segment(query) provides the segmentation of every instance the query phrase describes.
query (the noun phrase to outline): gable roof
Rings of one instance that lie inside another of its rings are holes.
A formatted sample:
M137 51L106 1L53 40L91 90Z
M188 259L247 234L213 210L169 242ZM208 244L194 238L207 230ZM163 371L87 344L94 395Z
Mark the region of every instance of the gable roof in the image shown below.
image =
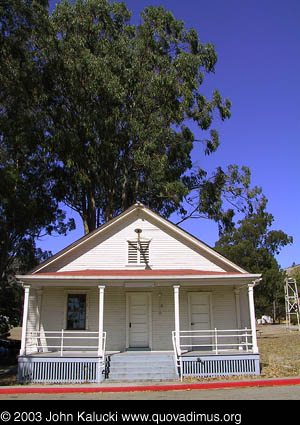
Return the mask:
M81 246L102 233L111 227L115 226L130 216L138 212L142 212L145 216L166 228L173 234L181 237L185 241L193 245L205 255L211 258L227 272L236 273L249 273L226 258L209 246L192 235L166 219L162 217L141 203L139 201L120 214L93 231L79 239L34 268L29 274L44 274L43 269L47 266L54 263L60 259L66 256Z

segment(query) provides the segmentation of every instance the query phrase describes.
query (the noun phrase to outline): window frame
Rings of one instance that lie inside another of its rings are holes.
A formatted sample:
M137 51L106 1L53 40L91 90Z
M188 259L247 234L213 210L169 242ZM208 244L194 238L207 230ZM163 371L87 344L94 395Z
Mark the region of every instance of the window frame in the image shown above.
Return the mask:
M64 330L69 331L76 332L76 331L80 332L89 330L89 291L77 290L65 290L64 315L64 327L63 325ZM70 328L68 326L68 305L69 295L79 295L77 296L84 295L85 297L85 327L83 328L76 328L78 329Z

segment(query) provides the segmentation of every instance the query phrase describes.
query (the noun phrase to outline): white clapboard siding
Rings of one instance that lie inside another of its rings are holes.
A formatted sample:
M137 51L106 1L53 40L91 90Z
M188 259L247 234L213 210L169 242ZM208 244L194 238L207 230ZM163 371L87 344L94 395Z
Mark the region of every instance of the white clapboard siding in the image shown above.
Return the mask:
M241 328L249 328L251 327L250 318L249 304L248 297L248 287L246 287L240 289L240 293L239 297L240 303L241 325Z
M61 258L43 268L42 272L69 271L73 271L89 269L93 270L104 269L125 269L133 266L132 260L128 262L128 241L137 240L137 235L135 231L138 228L142 230L141 237L149 242L149 262L152 269L193 269L209 271L222 271L224 270L212 261L200 248L196 250L187 240L173 233L171 234L169 229L160 227L157 223L152 222L147 218L139 218L135 216L122 221L122 225L115 226L87 241L70 252Z
M126 294L132 292L143 292L151 293L152 317L152 350L172 350L171 334L174 329L174 295L172 287L160 286L149 288L135 288L113 287L106 286L104 293L104 330L107 334L107 341L106 350L111 351L123 351L126 347ZM41 328L46 331L59 331L65 327L66 303L68 291L87 293L88 301L87 317L88 331L98 331L98 301L99 295L98 288L93 287L70 289L59 287L44 288L42 297ZM237 323L236 306L233 286L200 287L202 291L211 293L213 326L219 329L234 329L238 327ZM188 294L200 291L195 287L180 287L180 326L182 330L189 330ZM37 330L36 313L36 303L34 291L31 292L29 307L28 334L33 330ZM241 309L247 309L247 291L241 291L240 299ZM246 314L241 312L242 316L246 319ZM89 343L94 346L95 341ZM247 322L242 324L247 327Z

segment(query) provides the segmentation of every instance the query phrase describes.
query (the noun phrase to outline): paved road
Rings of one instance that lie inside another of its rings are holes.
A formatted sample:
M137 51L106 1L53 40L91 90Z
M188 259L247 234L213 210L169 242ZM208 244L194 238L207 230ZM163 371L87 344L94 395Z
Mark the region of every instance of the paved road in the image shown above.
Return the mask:
M88 393L54 394L22 394L0 395L0 401L5 400L300 400L300 385L294 385L292 386L260 387L252 387L208 390L160 391L129 392L121 393Z

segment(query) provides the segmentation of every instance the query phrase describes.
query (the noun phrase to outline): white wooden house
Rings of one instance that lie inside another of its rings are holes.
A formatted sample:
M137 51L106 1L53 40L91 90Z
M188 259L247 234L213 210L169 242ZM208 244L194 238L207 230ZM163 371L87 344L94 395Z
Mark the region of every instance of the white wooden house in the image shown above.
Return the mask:
M259 374L259 357L256 334L253 288L258 282L260 275L249 273L222 256L202 242L138 202L121 214L39 265L30 274L18 276L25 289L21 352L19 358L19 382L99 382L103 380L177 379L186 376L214 376L232 374Z

